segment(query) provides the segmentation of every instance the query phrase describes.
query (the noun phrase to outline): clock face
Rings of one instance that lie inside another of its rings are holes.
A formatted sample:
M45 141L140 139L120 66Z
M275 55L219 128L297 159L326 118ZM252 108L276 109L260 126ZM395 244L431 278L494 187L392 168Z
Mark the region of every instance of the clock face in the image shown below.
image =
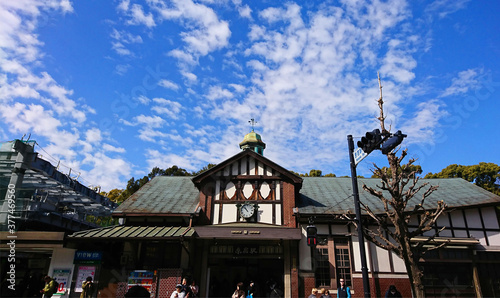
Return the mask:
M255 207L253 205L245 204L241 206L240 213L242 217L246 219L252 217L255 211Z

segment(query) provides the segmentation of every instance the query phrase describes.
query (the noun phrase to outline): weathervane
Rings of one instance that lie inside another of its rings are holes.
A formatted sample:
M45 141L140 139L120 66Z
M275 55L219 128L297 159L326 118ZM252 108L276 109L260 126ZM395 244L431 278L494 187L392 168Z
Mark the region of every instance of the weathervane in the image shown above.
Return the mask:
M247 121L251 124L252 128L252 132L254 132L254 127L257 122L253 119L255 118L253 118L249 121Z

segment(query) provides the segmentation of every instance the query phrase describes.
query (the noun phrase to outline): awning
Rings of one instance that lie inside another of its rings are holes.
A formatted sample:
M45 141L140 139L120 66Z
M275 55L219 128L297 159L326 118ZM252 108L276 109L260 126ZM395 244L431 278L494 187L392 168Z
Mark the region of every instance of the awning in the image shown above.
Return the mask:
M138 226L113 226L82 231L74 233L68 236L70 240L149 240L172 239L184 237L195 237L203 239L229 239L252 240L301 240L301 230L297 228L267 227L259 225L251 226L232 225L230 226L208 226L186 227L174 226L160 227Z
M297 228L268 227L256 226L240 226L236 225L234 226L204 226L196 227L196 233L199 238L212 239L227 239L250 240L301 240L301 230Z
M184 237L192 237L196 233L194 229L190 227L172 226L157 227L141 226L112 226L108 227L100 228L90 230L80 231L68 236L69 239L76 240L80 239L91 240L104 240L108 239L119 240L149 240L172 239Z

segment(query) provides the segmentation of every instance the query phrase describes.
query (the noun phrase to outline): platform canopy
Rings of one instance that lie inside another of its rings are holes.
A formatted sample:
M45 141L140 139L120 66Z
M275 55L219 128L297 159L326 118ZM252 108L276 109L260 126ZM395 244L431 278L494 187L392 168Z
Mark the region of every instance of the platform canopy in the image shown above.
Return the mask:
M97 189L90 188L80 183L77 178L78 173L64 173L51 163L38 155L34 147L37 142L31 141L14 140L9 142L0 143L0 203L3 207L1 215L5 216L5 200L7 188L15 188L16 194L16 210L21 212L20 216L24 218L36 214L40 217L56 214L61 217L76 220L82 220L86 215L103 216L109 216L118 205L107 198L99 194Z

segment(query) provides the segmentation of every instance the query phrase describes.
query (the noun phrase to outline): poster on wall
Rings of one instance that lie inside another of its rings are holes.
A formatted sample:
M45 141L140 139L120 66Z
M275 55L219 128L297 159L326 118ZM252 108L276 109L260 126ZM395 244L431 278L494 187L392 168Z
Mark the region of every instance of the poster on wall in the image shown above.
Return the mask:
M95 276L96 266L78 266L78 270L77 277L76 281L75 292L82 292L82 285L84 281L85 281L88 276L92 277L92 280L95 280Z
M63 295L67 292L67 288L69 284L69 280L71 275L71 269L54 269L52 275L54 280L59 283L58 289L56 293L53 294L55 295Z

